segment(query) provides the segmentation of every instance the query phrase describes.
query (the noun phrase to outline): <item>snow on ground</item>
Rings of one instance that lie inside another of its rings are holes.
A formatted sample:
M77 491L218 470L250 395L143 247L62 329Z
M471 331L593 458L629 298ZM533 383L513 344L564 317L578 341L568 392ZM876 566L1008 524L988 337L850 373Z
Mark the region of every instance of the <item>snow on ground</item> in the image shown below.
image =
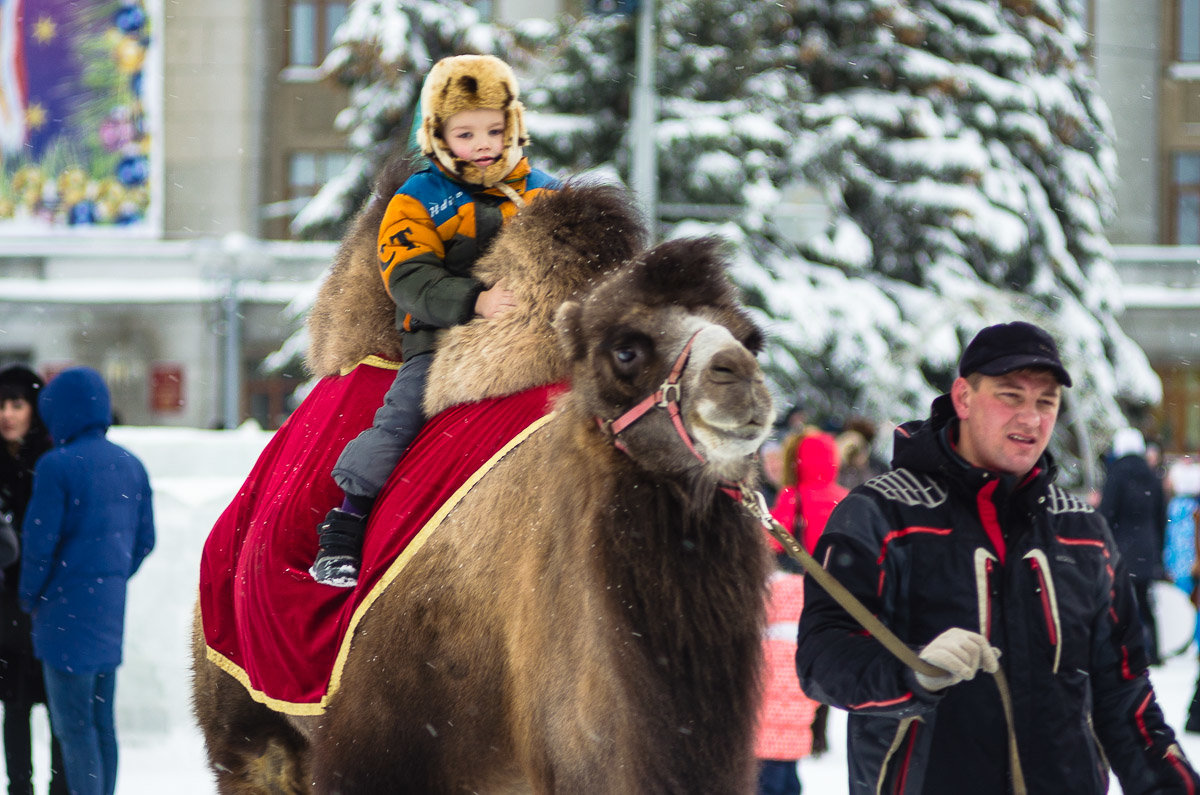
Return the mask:
M206 765L202 740L189 711L189 641L201 549L209 529L236 492L270 435L249 427L230 432L183 429L115 427L109 437L134 451L148 465L154 490L158 545L131 583L126 629L125 662L118 675L117 712L121 750L117 795L212 795L216 789ZM800 773L806 795L843 795L847 792L845 754L845 714L834 709L830 718L830 751L821 758L801 761ZM1191 650L1151 672L1169 723L1180 731L1197 675L1197 659ZM45 793L48 787L49 728L43 707L34 711L36 792ZM1200 761L1200 735L1181 734L1182 745L1191 759Z

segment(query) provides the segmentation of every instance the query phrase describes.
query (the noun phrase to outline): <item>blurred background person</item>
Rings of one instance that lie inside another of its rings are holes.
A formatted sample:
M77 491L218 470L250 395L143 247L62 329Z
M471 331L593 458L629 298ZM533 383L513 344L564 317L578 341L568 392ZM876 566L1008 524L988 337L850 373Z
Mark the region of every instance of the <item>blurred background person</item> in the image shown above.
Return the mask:
M1166 576L1179 588L1195 600L1195 582L1193 567L1196 562L1196 515L1200 501L1200 463L1183 458L1169 468L1164 490L1170 494L1167 504L1167 519L1163 558Z
M109 390L99 372L80 366L63 371L41 390L37 403L55 446L42 456L35 467L33 489L24 519L19 590L20 606L32 616L34 654L41 660L52 730L61 745L68 787L77 795L113 795L119 762L115 715L116 670L122 661L127 582L155 545L151 487L145 467L134 454L105 438L113 417Z
M792 435L783 447L784 461L783 485L770 513L811 554L835 506L849 491L837 483L840 466L840 455L835 438L829 433L810 429L807 433ZM811 753L821 755L828 747L827 732L828 706L822 704L816 709L811 728ZM773 538L769 538L781 570L791 574L799 574L801 569Z
M771 512L773 517L811 553L834 507L849 491L836 483L841 462L837 444L833 436L823 431L811 431L796 439L790 465L785 461L783 483ZM783 550L773 540L773 547L777 554ZM790 445L785 445L785 456Z
M3 739L9 795L33 795L31 712L35 705L46 701L40 662L33 655L30 618L20 609L18 599L18 580L20 564L17 560L2 571L0 586L0 699L3 703ZM32 489L35 463L51 446L50 436L37 410L36 401L44 382L34 371L22 365L10 365L0 371L0 511L11 514L12 524L18 535ZM56 740L52 745L51 795L66 795L67 789L61 766L60 748Z
M841 457L841 464L837 480L838 484L849 490L887 470L886 464L876 456L873 446L877 433L876 425L865 417L853 416L847 420L844 427L837 437L837 443Z
M1127 426L1115 432L1112 444L1112 460L1109 465L1098 509L1107 522L1132 580L1146 637L1147 653L1150 665L1161 665L1157 639L1157 626L1150 587L1153 581L1164 577L1162 554L1166 520L1166 506L1161 482L1145 458L1146 447L1142 432Z
M760 761L758 795L798 795L801 791L798 769L799 761L813 752L813 723L819 705L804 694L800 687L794 664L799 617L803 606L803 577L779 568L770 577L767 611L767 625L764 649L763 697L760 706L754 753Z
M763 443L759 451L760 483L759 490L762 494L768 506L773 505L781 485L784 470L783 455L783 447L780 441L772 438Z

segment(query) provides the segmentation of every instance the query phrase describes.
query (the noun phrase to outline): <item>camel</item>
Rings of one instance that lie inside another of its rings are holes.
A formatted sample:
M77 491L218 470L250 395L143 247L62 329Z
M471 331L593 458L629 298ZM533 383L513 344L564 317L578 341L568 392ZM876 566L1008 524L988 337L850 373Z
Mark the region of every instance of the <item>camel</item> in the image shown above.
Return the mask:
M752 752L769 556L761 528L733 497L737 484L754 480L754 457L775 416L755 355L764 341L727 279L719 241L705 238L666 242L616 267L615 244L590 248L548 198L535 203L509 223L477 270L483 282L525 278L518 288L548 298L565 290L569 300L534 302L500 321L474 321L447 333L437 352L425 408L431 411L549 380L570 382L548 417L502 457L439 518L401 573L371 601L352 630L338 684L321 715L284 715L252 699L239 681L210 663L198 628L194 662L194 702L221 793L429 793L733 793L753 791L756 767ZM613 207L593 231L602 237L643 234L632 217ZM563 204L577 213L594 197L604 207L614 194L568 189ZM567 245L575 258L546 256L546 250Z

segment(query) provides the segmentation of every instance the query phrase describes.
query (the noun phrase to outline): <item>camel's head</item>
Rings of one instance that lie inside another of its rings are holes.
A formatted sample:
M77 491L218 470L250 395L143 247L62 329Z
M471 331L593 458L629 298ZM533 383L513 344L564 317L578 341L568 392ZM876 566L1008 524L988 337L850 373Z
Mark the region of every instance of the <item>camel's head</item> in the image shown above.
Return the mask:
M735 290L727 278L716 238L675 240L655 247L602 282L581 301L562 304L555 321L561 344L572 366L573 391L614 436L617 444L645 469L672 474L699 473L717 480L741 480L751 474L754 454L769 431L775 415L755 354L762 348L763 335L739 305ZM661 391L660 399L645 400ZM677 407L679 422L672 420Z

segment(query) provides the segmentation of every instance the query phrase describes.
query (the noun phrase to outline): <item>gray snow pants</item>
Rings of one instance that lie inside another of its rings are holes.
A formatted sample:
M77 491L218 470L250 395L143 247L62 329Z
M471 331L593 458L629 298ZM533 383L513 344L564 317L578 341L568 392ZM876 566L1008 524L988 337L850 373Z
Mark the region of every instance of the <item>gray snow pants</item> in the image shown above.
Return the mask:
M374 500L408 447L426 422L422 402L429 369L433 356L431 351L405 360L385 395L384 403L376 412L372 425L348 443L339 457L332 471L333 477L344 493L350 496Z

